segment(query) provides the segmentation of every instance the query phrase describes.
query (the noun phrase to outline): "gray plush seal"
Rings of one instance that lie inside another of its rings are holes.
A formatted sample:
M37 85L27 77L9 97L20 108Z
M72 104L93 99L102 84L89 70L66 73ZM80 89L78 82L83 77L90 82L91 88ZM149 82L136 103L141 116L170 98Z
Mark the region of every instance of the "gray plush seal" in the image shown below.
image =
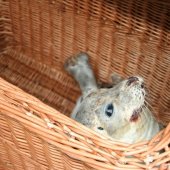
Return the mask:
M95 131L112 138L118 140L122 142L131 143L138 142L144 140L150 140L154 135L160 131L160 126L152 114L149 110L145 105L145 90L143 78L138 76L129 77L128 79L122 80L122 78L116 75L112 76L114 86L110 88L99 88L96 82L95 77L88 60L89 56L85 53L80 53L68 59L65 64L65 68L76 80L78 82L82 92L82 96L78 100L76 105L71 115L72 118Z

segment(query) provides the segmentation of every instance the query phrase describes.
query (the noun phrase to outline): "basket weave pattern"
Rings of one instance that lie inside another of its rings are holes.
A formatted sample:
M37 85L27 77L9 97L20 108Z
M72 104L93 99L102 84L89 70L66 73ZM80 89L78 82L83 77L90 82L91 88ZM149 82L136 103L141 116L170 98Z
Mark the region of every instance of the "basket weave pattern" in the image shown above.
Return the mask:
M168 145L170 142L170 124L165 130L160 132L155 138L148 142L141 142L136 144L130 145L114 141L112 141L100 136L89 129L60 114L55 110L44 104L37 99L31 96L14 86L6 82L2 79L0 79L0 107L1 111L0 118L2 128L0 130L1 135L0 138L1 142L0 146L1 150L1 160L4 166L9 169L32 169L37 169L43 169L92 169L88 166L98 169L122 169L126 168L131 169L146 169L159 166L163 169L167 168L166 162L170 160L170 151ZM165 148L165 152L160 155L158 151Z
M82 0L0 0L0 78L0 121L0 169L46 169L117 169L121 170L126 169L168 169L168 161L170 161L170 150L168 146L170 142L170 125L168 125L170 118L170 22L170 4L168 0L159 1L157 0L121 0L123 1L115 0L91 0L93 1ZM125 77L137 74L143 76L148 88L150 107L157 118L168 127L162 131L152 140L130 145L107 139L99 135L67 117L73 108L76 100L80 93L78 86L72 78L64 71L63 66L66 59L70 56L79 51L85 51L89 53L91 63L96 75L100 81L107 82L112 72L116 72ZM21 88L32 95L30 95L24 92L17 87ZM158 153L163 148L164 152ZM40 101L32 96L36 96Z

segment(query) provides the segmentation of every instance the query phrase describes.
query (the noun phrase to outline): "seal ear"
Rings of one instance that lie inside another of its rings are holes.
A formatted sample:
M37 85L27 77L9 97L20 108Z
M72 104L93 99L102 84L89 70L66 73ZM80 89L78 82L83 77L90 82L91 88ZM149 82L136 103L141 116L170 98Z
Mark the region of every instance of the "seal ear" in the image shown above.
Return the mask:
M98 127L99 130L104 130L104 128L102 127Z

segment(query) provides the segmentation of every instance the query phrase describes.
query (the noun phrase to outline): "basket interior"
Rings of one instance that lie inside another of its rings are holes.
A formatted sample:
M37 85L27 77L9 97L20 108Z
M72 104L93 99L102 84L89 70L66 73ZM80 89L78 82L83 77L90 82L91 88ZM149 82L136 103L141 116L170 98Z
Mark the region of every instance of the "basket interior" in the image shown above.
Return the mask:
M105 82L109 81L111 73L116 72L125 77L137 74L143 76L147 85L149 93L149 101L154 114L162 121L166 124L170 119L170 114L169 110L170 106L170 44L170 5L169 1L152 1L148 0L131 1L122 0L121 2L117 0L113 1L74 1L70 0L64 1L57 1L45 0L41 1L27 0L22 1L16 0L11 1L1 1L0 4L0 56L0 76L40 99L61 112L69 115L80 92L79 87L71 77L64 71L63 66L66 59L71 55L81 51L86 51L91 56L90 60L96 75L99 80Z
M136 75L144 77L148 90L150 107L157 118L165 124L169 123L170 117L170 22L170 4L169 0L129 0L45 0L0 0L0 76L9 82L0 83L0 89L5 83L5 88L0 90L0 106L3 112L0 116L0 161L0 169L6 168L12 170L35 169L62 169L66 170L75 169L79 170L106 169L110 170L115 168L120 170L133 168L134 170L145 169L150 169L144 163L149 153L156 159L150 165L156 169L164 169L168 167L169 153L170 125L151 141L138 144L130 145L122 144L101 138L82 125L77 124L67 117L57 113L62 113L68 116L71 112L80 93L78 85L65 71L63 66L67 58L80 51L88 52L93 69L98 80L105 82L110 81L110 75L114 72L118 73L125 77ZM22 98L29 100L31 109L40 115L25 116L22 109L28 109L28 106L22 103ZM47 114L50 115L56 123L56 129L49 129L46 125L50 122L45 122ZM121 159L123 154L128 155L133 155L127 164ZM34 96L56 109L54 109L38 101ZM6 88L12 92L7 95L4 92ZM22 93L17 87L24 89L27 93ZM160 149L164 149L164 153L157 155Z

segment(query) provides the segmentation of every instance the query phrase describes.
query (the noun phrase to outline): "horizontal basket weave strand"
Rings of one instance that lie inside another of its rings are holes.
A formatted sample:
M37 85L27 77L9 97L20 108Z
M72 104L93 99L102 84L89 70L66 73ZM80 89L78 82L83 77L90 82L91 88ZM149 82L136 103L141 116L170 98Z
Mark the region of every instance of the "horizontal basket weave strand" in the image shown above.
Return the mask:
M39 169L58 170L85 170L89 169L108 170L121 170L126 169L139 170L150 169L157 170L170 169L170 150L169 146L170 140L170 40L170 4L169 0L128 0L47 0L0 0L0 119L0 170L35 170ZM108 82L112 72L116 72L125 77L138 74L144 78L148 89L150 108L158 120L167 127L157 135L150 141L144 141L136 144L130 145L106 138L94 132L68 117L71 112L80 93L79 87L73 79L64 71L63 66L66 58L80 51L86 51L90 56L90 61L97 77L102 82Z

